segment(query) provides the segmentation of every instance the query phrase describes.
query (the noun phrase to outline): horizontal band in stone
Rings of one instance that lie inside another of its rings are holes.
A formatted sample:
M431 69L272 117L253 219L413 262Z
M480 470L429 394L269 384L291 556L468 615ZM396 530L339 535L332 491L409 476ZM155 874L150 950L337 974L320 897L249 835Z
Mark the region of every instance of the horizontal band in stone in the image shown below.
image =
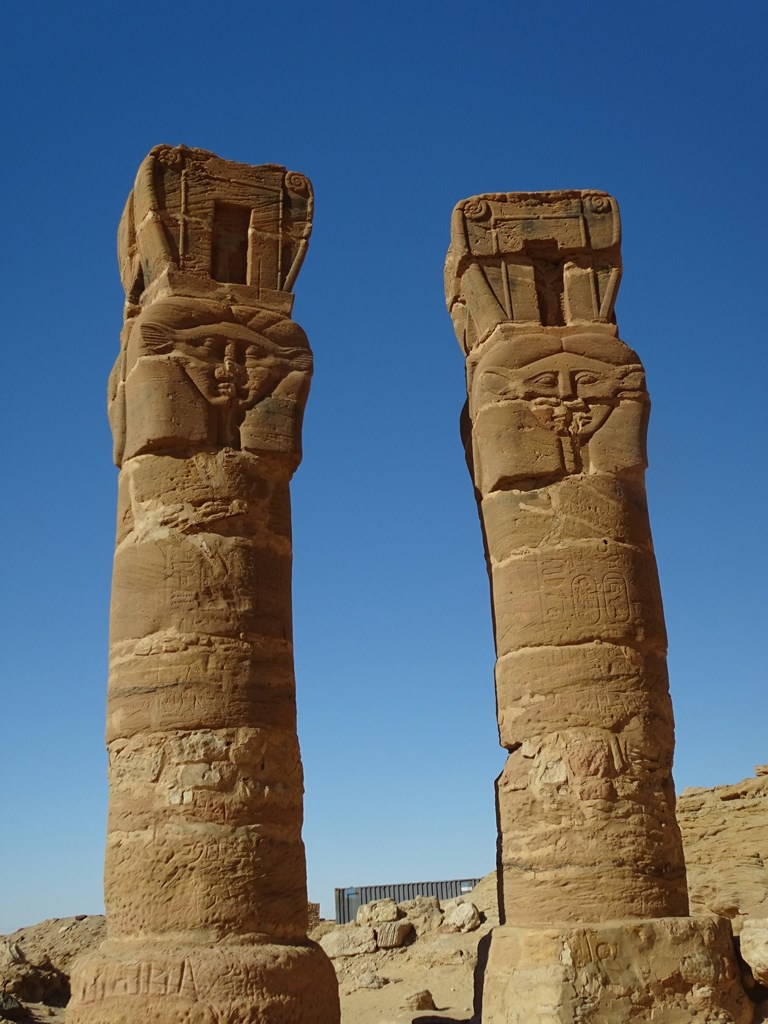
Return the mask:
M154 827L134 832L113 831L108 837L105 872L107 915L114 935L172 936L187 932L204 942L214 942L227 936L257 934L279 939L298 940L305 938L307 923L306 868L299 830L293 822L281 827L262 825L235 827L160 817Z
M201 633L182 633L171 630L162 630L149 636L113 644L110 666L107 724L107 741L144 732L222 728L232 723L257 728L295 728L295 693L291 644L275 639L244 640Z
M337 985L331 962L314 943L291 945L230 943L204 950L191 945L153 950L150 941L105 941L98 953L75 966L72 978L73 1001L68 1014L68 1024L137 1024L228 1024L231 1020L243 1024L338 1024L339 1012Z
M493 567L493 588L497 651L499 657L525 647L584 643L599 639L617 643L642 644L664 652L666 648L666 635L655 560L651 553L622 545L607 538L598 541L572 542L517 557Z
M509 750L547 734L590 727L623 736L640 758L646 759L662 752L669 768L674 735L671 704L658 696L668 693L666 660L662 654L634 649L626 645L596 641L578 645L527 648L508 654L496 663L497 706L501 744Z

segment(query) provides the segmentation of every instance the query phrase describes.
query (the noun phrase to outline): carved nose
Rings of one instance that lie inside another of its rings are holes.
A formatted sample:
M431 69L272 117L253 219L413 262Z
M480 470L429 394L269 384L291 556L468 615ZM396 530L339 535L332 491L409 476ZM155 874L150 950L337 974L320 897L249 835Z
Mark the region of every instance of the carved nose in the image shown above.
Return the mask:
M563 371L559 374L558 389L558 394L561 399L567 399L575 397L576 392L571 378L571 374L567 371Z

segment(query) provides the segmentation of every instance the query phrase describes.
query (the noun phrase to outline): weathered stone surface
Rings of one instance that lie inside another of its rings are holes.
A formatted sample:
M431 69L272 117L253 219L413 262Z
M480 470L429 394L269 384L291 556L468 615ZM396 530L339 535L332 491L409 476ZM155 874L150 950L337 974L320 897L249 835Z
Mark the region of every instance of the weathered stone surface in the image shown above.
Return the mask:
M414 925L407 919L383 922L375 927L375 932L377 944L380 949L391 949L398 948L404 945L414 932Z
M356 916L356 922L360 925L375 925L386 922L395 922L402 914L394 900L389 898L385 898L359 906Z
M454 211L446 272L446 295L457 336L465 353L468 400L461 428L478 501L492 591L499 735L509 757L497 783L500 920L527 930L628 919L637 921L686 916L688 909L685 867L671 772L674 730L666 667L666 631L645 499L646 431L650 404L641 360L619 337L612 310L621 273L619 218L616 202L603 192L494 193L465 200ZM531 984L531 974L504 980L504 951L515 945L500 937L486 987L483 1022L544 1020L516 987ZM631 945L641 975L647 967L650 1016L662 1018L667 1005L641 942ZM562 995L552 998L551 1020L569 1020ZM550 970L563 971L556 956Z
M301 837L303 780L296 729L291 616L291 545L289 481L301 458L301 424L312 368L311 351L302 329L291 320L292 290L311 228L312 194L308 180L275 165L252 167L226 161L199 149L156 147L142 164L121 224L118 250L127 299L121 349L110 380L109 411L120 478L111 614L111 652L107 718L110 794L105 882L109 940L77 965L72 978L71 1024L114 1024L146 1018L161 1024L227 1020L228 1024L338 1024L337 982L325 953L307 938L306 868Z
M599 923L594 925L567 925L533 928L506 926L493 930L484 982L482 1024L605 1024L610 1021L633 1022L662 1021L666 1024L689 1024L693 1020L751 1024L754 1009L742 989L733 960L730 929L727 922L714 918L677 917Z
M731 919L735 933L739 932L746 917L768 918L768 770L768 766L757 766L755 778L749 778L735 784L685 790L677 800L677 814L683 834L691 905L696 912L712 912Z
M403 1009L414 1010L435 1010L437 1009L431 992L427 989L423 989L409 995L405 1000L403 1004Z
M438 928L442 922L442 911L437 897L431 896L418 896L410 900L401 902L398 906L412 924L418 936Z
M740 951L743 958L749 966L755 979L768 988L768 918L748 918L743 923L740 936Z
M482 878L468 896L471 901L478 909L484 921L493 925L499 925L499 907L497 874L495 870Z
M358 975L354 976L350 985L350 990L362 989L377 990L382 988L389 983L389 979L383 977L372 971L363 971Z
M443 915L442 928L447 931L466 933L476 929L482 924L478 908L470 901L459 897L442 903Z
M376 936L373 928L369 926L360 926L356 924L337 926L319 939L319 944L329 957L333 958L353 956L374 952L377 947Z

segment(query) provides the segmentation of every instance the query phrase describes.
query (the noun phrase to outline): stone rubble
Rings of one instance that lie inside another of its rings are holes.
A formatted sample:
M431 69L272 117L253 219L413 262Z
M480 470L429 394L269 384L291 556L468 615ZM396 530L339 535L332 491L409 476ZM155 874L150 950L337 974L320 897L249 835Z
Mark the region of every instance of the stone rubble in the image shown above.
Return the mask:
M442 922L443 913L438 898L433 896L418 896L410 900L402 902L398 907L413 925L416 935L420 936L439 927Z
M476 906L470 901L463 897L458 897L443 903L443 915L442 928L447 931L465 933L475 930L481 923L480 915Z
M407 919L383 922L375 928L376 943L379 949L391 949L403 947L414 932L413 924Z
M396 904L392 899L374 901L359 908L354 922L325 929L316 939L331 959L359 956L381 950L400 949L414 940L438 931L466 933L478 929L481 924L481 915L476 905L464 896L440 903L437 897L426 896ZM380 922L373 926L367 922Z
M454 1015L462 1010L462 1021L471 1013L460 1000L471 998L472 980L478 958L478 946L498 921L496 910L496 872L490 872L466 898L477 909L482 922L476 930L465 934L447 931L438 925L418 938L412 932L404 945L393 949L378 947L375 951L333 958L342 1000L343 1024L358 1024L358 1013L372 1014L372 1007L381 1006L381 1012L370 1019L408 1024L412 1018L405 1019L396 1012L403 999L401 993L414 977L428 979L432 992L441 991L440 1005L452 1005ZM83 917L44 922L0 939L0 950L13 946L28 963L50 962L68 978L69 965L76 956L98 945L103 935L104 917ZM768 988L747 977L748 993L756 1007L755 1024L768 1019ZM46 1003L27 1007L32 1010L32 1020L49 1020L56 1024L62 999L50 994ZM330 932L359 929L356 924L341 926L323 920L311 934L315 941ZM7 961L0 968L0 991L10 991L11 975ZM379 928L411 924L403 911L397 922L386 922ZM764 806L752 805L752 814L758 817L768 814L767 801ZM573 939L565 956L573 962L578 943ZM755 976L761 973L760 961L755 957ZM762 930L762 921L757 921L756 935ZM723 866L725 875L731 866L724 860ZM749 956L755 955L747 942ZM453 901L446 901L441 905L445 908ZM688 847L685 827L682 833Z
M358 909L355 922L359 925L375 925L397 921L403 914L393 899L387 898L361 905Z
M409 995L405 1000L402 1008L415 1011L430 1010L437 1010L432 993L427 989L423 989Z

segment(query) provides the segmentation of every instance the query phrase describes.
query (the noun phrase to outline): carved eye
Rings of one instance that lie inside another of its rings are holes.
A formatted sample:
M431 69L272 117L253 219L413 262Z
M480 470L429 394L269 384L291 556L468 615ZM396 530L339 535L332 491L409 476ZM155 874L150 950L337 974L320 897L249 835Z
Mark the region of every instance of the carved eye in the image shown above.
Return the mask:
M552 388L557 387L558 381L557 374L552 372L546 372L532 378L527 382L542 388Z
M597 383L599 381L599 377L595 374L588 371L583 371L575 374L575 380L577 384L584 385L589 385Z

